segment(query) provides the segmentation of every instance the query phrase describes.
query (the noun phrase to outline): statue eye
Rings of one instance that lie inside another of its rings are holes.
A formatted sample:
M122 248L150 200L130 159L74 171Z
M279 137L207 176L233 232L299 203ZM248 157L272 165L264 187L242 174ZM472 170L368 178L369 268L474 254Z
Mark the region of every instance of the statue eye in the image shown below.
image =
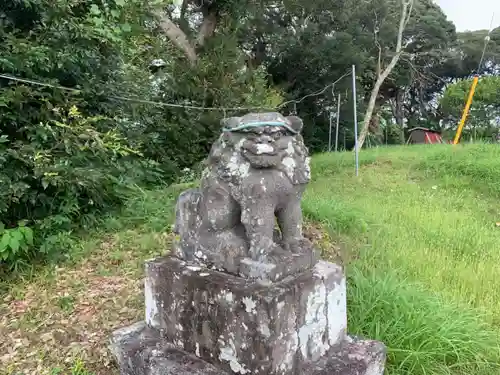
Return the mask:
M277 139L281 138L282 137L286 134L284 131L281 130L274 133L274 138Z

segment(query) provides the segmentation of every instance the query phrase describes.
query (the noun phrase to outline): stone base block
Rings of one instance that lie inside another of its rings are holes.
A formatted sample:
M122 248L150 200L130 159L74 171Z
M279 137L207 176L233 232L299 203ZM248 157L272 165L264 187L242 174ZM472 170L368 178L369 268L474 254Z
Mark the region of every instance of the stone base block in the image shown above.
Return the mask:
M330 351L329 355L325 356L315 363L309 365L302 369L300 375L383 375L386 361L386 348L384 344L380 342L371 340L365 340L355 337L347 336L343 343Z
M128 327L120 329L114 332L110 340L110 349L116 359L121 375L231 375L202 360L193 355L186 353L175 348L161 339L159 331L148 327L144 322L140 322Z
M251 372L239 368L234 371L225 371L193 355L175 348L162 339L158 330L150 328L143 322L113 332L110 348L117 360L121 375L222 375L251 374ZM342 343L338 345L317 362L307 365L296 371L293 375L383 375L385 360L385 348L383 344L373 341L368 341L347 337Z
M174 243L172 254L177 258L209 268L234 275L238 275L247 278L269 282L280 281L288 276L292 276L312 269L320 258L320 253L309 240L304 239L292 249L285 250L279 231L275 231L274 238L276 245L267 255L264 260L255 261L249 258L247 246L243 243L236 245L245 235L245 228L241 226L224 232L213 234L212 243L218 244L217 251L210 251L216 246L201 247L196 244L195 235L191 233L180 239Z
M296 370L305 364L316 362L344 339L347 325L345 279L341 267L331 263L321 261L311 270L269 285L205 268L171 257L164 257L146 263L146 321L148 325L161 331L162 337L179 349L190 353L228 372L259 375L296 375Z

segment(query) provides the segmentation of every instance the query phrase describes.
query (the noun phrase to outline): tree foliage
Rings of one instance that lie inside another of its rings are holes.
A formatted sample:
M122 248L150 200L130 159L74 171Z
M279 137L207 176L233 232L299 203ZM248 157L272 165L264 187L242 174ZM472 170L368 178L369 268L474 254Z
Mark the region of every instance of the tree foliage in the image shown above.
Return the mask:
M499 130L494 130L499 126L500 106L500 77L496 76L485 76L480 79L474 94L473 100L467 122L466 131L464 135L468 133L480 138L488 138L495 134ZM462 115L465 102L469 94L472 83L472 79L464 79L448 86L445 91L440 101L440 108L444 118L443 118L446 127L455 127Z
M0 263L12 268L43 252L62 251L56 235L82 225L92 225L103 213L120 205L134 187L139 184L172 182L179 170L202 160L219 127L220 114L182 108L142 104L144 100L208 107L274 106L281 101L279 93L268 89L265 71L249 72L244 70L244 57L231 33L236 24L220 10L219 29L223 32L212 40L205 39L206 49L200 52L196 65L186 67L184 54L163 35L156 11L169 6L170 2L152 1L145 6L143 1L105 0L88 1L60 0L18 0L1 2L0 11L0 72L5 75L0 80ZM155 90L149 77L151 60L158 57L164 58L163 79L156 74L153 78L160 81ZM33 241L22 238L23 233L33 233ZM29 81L41 82L45 85L34 84Z
M274 84L284 88L289 99L310 94L334 82L355 64L358 74L359 111L364 112L377 76L377 65L386 66L394 56L400 12L400 0L360 2L345 0L311 2L303 0L291 0L283 2L264 2L259 12L255 12L241 38L243 47L250 52L249 60L252 66L263 64L271 75ZM370 132L378 137L383 137L379 122L380 115L386 112L384 107L393 108L389 124L395 117L401 129L405 124L404 118L411 117L414 122L423 115L428 116L433 114L429 103L443 87L448 77L446 72L439 76L449 60L456 43L455 27L434 2L427 0L417 0L403 36L404 52L395 68L381 86L377 98ZM305 128L305 138L313 150L324 150L328 139L329 113L335 107L334 96L329 89L326 95L309 98L297 105L297 109L310 125ZM341 93L343 97L341 112L341 135L347 135L347 148L354 144L350 79L345 79L335 85L335 93Z

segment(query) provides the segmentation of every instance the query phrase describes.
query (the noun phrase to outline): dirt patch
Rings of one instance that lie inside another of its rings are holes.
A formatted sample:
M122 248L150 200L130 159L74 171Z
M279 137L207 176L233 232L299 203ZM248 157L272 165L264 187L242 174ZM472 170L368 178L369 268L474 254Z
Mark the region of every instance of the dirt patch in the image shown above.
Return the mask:
M341 245L338 240L335 240L320 224L312 222L306 222L304 225L304 236L310 240L321 252L321 255L323 259L340 264L345 264L347 258L345 250Z
M125 245L116 238L110 241L105 241L92 257L76 265L57 267L36 281L12 287L9 293L0 300L0 374L9 374L40 375L57 373L66 374L82 363L89 372L81 371L78 375L90 374L107 375L118 373L107 347L107 341L111 332L118 327L128 325L141 319L143 314L143 293L142 266L145 259L145 254L123 249L117 258L116 249L122 249ZM166 234L157 236L166 246L170 241L170 235Z

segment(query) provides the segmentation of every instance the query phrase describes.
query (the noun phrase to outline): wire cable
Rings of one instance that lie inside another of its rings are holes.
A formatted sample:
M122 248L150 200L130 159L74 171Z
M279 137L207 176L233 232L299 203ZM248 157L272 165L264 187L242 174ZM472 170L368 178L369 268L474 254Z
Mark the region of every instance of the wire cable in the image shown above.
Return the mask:
M484 46L480 60L479 64L478 65L477 74L479 74L484 58L487 47L491 39L491 33L493 29L493 27L494 17L495 13L492 14L492 19L491 19L489 31L484 40Z
M174 103L170 103L153 101L136 98L117 96L109 96L108 98L121 101L133 102L165 107L180 108L197 110L218 111L226 112L227 111L233 111L254 110L263 109L274 110L282 108L287 105L293 103L295 107L300 103L307 98L322 95L328 88L333 87L337 83L350 74L350 70L349 70L333 83L329 84L319 91L306 95L298 99L293 99L282 103L275 107L266 107L262 106L248 107L207 107ZM53 88L76 93L81 94L82 90L62 86L34 80L22 78L6 74L0 74L0 78L12 81L45 87Z

